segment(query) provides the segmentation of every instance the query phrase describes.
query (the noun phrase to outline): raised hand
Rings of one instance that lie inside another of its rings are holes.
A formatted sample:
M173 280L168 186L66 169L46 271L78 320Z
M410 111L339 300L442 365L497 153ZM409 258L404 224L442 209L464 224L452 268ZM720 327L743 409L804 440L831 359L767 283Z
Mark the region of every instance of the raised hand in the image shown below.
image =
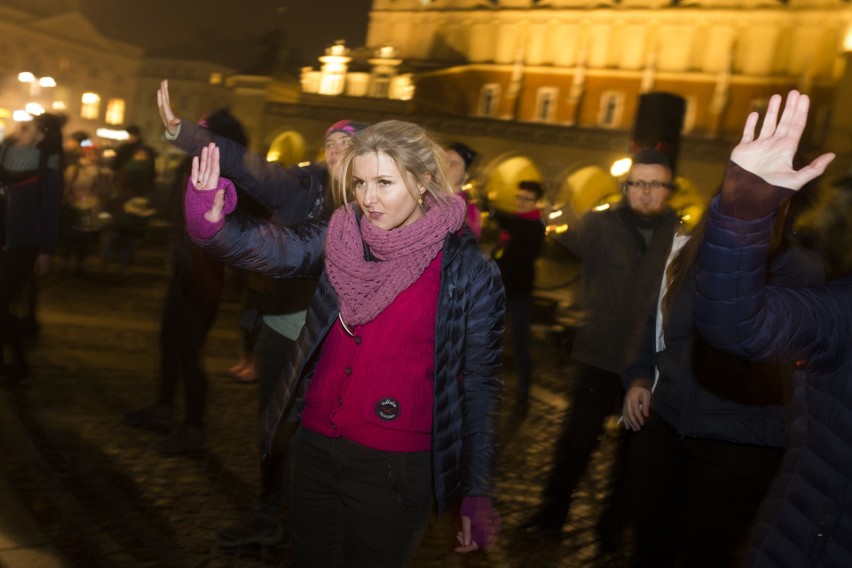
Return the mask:
M779 118L782 96L777 94L771 97L759 134L755 139L755 132L759 116L757 112L750 113L745 124L741 141L732 151L731 160L744 169L758 176L770 184L794 190L798 190L810 181L821 175L835 156L831 153L823 154L798 171L793 169L793 160L806 125L809 106L809 97L794 90L788 93L784 109Z
M224 196L225 190L219 188L219 148L212 142L207 146L203 148L200 157L193 156L190 179L197 190L204 191L216 190L212 209L205 214L205 218L211 222L217 222L222 218L224 205Z
M168 80L163 80L157 92L157 99L159 111L162 121L169 135L174 136L177 134L180 123L180 119L176 116L171 107L170 102L168 86Z

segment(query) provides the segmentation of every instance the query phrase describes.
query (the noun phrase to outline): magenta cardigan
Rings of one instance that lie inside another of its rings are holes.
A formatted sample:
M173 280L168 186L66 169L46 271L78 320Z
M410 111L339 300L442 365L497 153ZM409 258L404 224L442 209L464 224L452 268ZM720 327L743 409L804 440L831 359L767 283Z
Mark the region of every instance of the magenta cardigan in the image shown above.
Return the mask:
M440 278L441 254L437 255L418 280L401 293L372 322L357 326L347 326L354 336L349 334L338 319L326 337L318 363L304 398L305 402L301 417L303 427L332 438L342 437L377 450L404 452L427 451L431 449L435 325Z

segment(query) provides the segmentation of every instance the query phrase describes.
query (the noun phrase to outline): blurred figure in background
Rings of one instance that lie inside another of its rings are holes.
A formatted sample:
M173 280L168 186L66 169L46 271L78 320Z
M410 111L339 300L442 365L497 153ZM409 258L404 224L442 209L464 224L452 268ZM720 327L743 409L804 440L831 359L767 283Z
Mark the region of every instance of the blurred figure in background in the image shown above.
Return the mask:
M204 342L218 313L224 282L224 265L206 254L186 236L183 207L175 203L173 251L173 265L172 276L165 297L160 330L160 370L158 394L154 403L124 415L124 423L131 426L169 431L170 435L158 444L158 450L165 455L187 454L204 449L204 418L207 393L207 375L202 362ZM244 129L227 109L218 109L200 122L207 130L244 147L248 141ZM188 154L177 172L172 190L177 202L187 182L193 157ZM184 417L182 425L174 431L175 398L180 377L184 385Z
M0 257L0 379L7 383L15 383L29 376L29 368L24 350L21 321L13 312L13 305L18 298L26 281L34 272L39 275L48 272L50 256L57 244L59 227L59 215L63 184L62 171L63 140L62 129L64 118L46 113L19 124L17 131L0 146L0 195L2 193L4 241ZM11 362L6 363L4 351L7 344L11 350Z
M144 236L149 220L156 212L153 206L152 196L155 188L156 176L155 164L156 154L152 148L144 143L139 129L136 125L127 126L128 140L117 148L111 166L114 173L115 194L111 208L112 225L107 234L101 254L104 262L117 261L122 274L134 256L136 242Z
M480 238L482 228L481 223L481 213L469 190L464 187L469 178L469 172L478 157L478 153L468 146L460 142L455 142L445 147L448 169L448 177L456 193L464 199L467 205L465 220L476 238Z
M536 259L540 256L545 236L545 227L543 223L539 204L543 196L542 186L537 181L526 180L519 183L516 195L516 210L512 213L495 209L489 210L489 218L494 220L501 229L500 239L492 255L500 268L506 295L506 316L508 333L511 340L514 367L518 382L514 413L517 418L525 418L528 408L529 396L533 367L532 355L530 346Z

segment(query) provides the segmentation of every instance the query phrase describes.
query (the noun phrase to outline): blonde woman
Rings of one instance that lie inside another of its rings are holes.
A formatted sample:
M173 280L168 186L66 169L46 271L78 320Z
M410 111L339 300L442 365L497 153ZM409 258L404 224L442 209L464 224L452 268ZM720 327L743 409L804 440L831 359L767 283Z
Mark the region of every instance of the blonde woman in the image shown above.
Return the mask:
M261 442L267 449L282 417L301 416L301 426L292 443L292 544L296 566L405 566L411 561L435 501L438 514L460 507L461 523L456 551L464 553L493 546L500 522L492 503L502 382L500 360L504 293L498 268L479 253L474 236L464 224L465 204L447 179L444 151L419 125L389 120L356 133L342 161L337 196L343 204L328 221L289 227L227 218L236 201L230 182L219 178L218 149L212 144L195 160L186 202L189 234L212 253L237 265L280 277L321 275L297 348L263 417L266 433Z

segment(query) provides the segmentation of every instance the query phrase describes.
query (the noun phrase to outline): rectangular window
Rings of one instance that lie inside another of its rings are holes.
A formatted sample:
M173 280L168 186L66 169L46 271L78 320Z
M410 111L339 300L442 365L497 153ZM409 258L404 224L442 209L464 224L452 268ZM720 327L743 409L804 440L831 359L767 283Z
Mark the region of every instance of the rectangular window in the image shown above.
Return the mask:
M624 94L616 91L605 91L601 96L599 109L597 119L597 125L601 127L616 128L620 126L624 107Z
M495 116L497 111L500 93L500 84L492 83L483 86L480 93L478 112L479 116L491 117Z
M124 123L125 107L125 100L118 98L108 99L105 116L106 123L112 125L121 125Z
M554 120L559 90L555 87L542 87L537 90L536 98L535 121L551 122Z
M98 119L100 110L100 105L101 97L95 93L88 92L82 95L81 102L81 112L80 114L81 118L94 120Z

